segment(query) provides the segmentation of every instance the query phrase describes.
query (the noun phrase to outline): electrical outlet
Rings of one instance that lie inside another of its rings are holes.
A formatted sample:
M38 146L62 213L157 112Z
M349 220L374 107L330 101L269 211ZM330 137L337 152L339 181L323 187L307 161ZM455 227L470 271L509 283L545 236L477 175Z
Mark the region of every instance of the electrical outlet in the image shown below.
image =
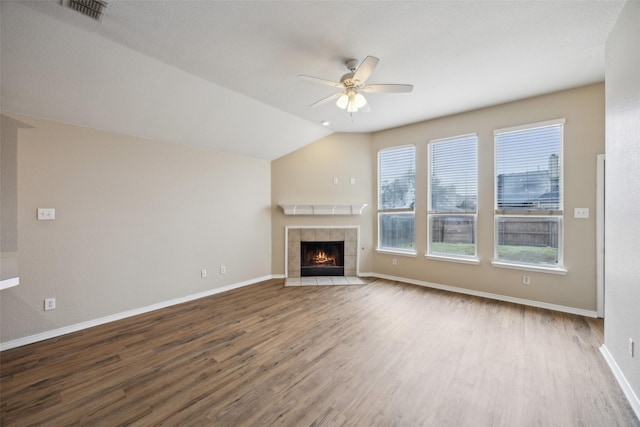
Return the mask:
M56 307L56 299L54 298L48 298L44 300L44 309L45 311L54 310Z
M392 259L392 265L397 265L397 259L393 258L395 259Z
M628 351L630 356L633 357L634 357L634 342L632 338L629 338L628 343Z
M574 208L574 218L584 219L588 219L589 217L589 208Z
M531 281L531 280L530 276L526 275L524 275L522 279L522 283L525 285L530 285Z
M37 220L55 220L55 208L38 208L37 211Z
M206 269L202 269L201 272L201 276L202 278L206 278L207 276L207 271Z
M220 274L226 274L226 266L220 266Z

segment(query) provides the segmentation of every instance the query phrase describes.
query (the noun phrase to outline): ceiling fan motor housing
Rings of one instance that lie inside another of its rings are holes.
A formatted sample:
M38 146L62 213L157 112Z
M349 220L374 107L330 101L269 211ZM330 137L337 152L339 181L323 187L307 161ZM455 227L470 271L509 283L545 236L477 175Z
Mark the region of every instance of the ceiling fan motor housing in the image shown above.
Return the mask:
M353 73L355 72L358 66L359 61L356 59L350 59L346 61L345 60L345 64L348 69Z
M353 73L348 73L342 76L340 80L340 83L344 85L347 89L348 88L356 87L360 82L353 80L354 73L352 72Z

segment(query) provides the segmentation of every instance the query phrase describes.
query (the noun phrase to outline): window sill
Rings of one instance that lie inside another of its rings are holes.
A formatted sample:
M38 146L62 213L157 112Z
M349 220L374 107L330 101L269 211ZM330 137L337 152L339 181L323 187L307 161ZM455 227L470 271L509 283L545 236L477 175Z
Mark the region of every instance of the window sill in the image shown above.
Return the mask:
M434 260L450 262L467 264L474 265L479 265L481 261L477 258L465 258L449 256L441 255L429 254L425 254L425 258Z
M19 277L14 277L16 278L11 278L3 280L0 281L0 290L6 289L19 285Z
M397 255L401 256L414 257L418 256L416 252L407 252L398 250L388 249L376 249L375 251L378 253L383 254Z
M546 273L562 275L566 275L568 271L567 269L560 267L549 267L510 263L498 261L492 261L491 263L494 267L520 270L536 272Z

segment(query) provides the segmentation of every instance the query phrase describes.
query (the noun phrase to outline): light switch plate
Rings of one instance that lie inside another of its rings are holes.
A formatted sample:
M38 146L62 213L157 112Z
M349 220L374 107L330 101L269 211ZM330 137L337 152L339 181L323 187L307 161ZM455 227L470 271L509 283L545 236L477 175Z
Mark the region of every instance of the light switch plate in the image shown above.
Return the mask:
M574 208L574 218L584 219L588 219L589 217L589 208Z
M40 220L55 220L55 208L38 208L37 213L37 219Z

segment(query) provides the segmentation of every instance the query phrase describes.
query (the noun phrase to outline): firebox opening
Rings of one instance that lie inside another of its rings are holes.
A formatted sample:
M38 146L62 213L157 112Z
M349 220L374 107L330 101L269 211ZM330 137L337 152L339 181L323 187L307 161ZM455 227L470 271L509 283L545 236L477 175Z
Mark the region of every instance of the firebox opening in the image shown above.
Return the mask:
M301 242L301 276L344 276L344 241L334 241L332 242Z

